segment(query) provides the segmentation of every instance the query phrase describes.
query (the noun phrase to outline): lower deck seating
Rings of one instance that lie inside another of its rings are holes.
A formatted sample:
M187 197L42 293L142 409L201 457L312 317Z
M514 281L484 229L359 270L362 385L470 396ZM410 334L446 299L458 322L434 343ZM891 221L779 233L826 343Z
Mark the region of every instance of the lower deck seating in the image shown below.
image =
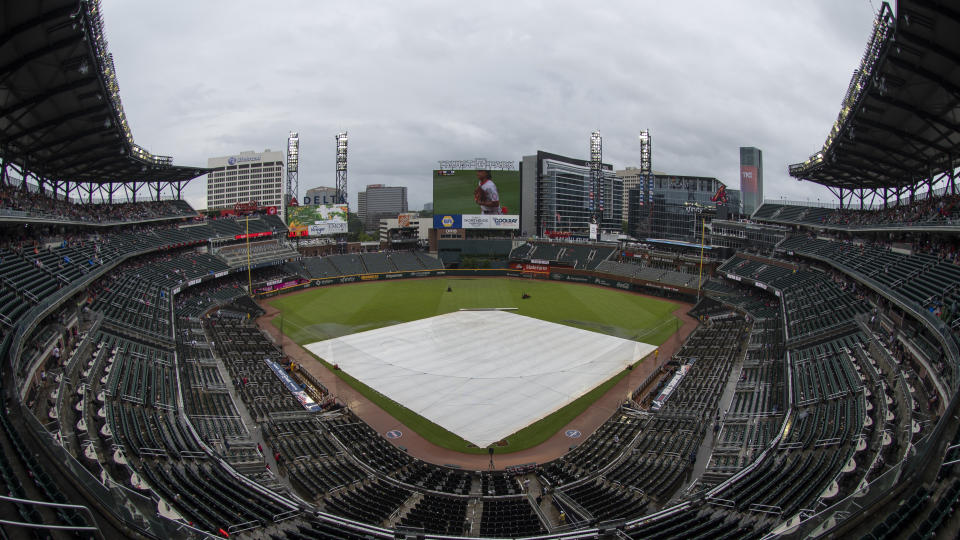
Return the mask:
M487 499L483 501L483 511L480 522L480 536L506 537L532 536L546 532L534 510L526 498L514 499Z
M466 518L467 506L467 499L446 497L430 494L426 494L401 520L400 524L404 526L423 528L426 533L449 535L465 535L468 531Z
M357 490L353 491L348 490L326 498L325 505L327 511L345 517L372 524L380 524L405 501L412 493L404 488L376 481L367 485L360 486Z

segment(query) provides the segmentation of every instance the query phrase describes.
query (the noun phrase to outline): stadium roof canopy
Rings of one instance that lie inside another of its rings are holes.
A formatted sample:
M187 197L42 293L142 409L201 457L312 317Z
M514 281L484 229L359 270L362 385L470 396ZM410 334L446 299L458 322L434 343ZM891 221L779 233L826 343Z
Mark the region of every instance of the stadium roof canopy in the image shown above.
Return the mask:
M3 160L5 175L8 165L18 167L24 179L31 173L39 183L67 193L84 184L91 190L114 184L146 185L159 193L162 185L180 188L188 181L207 172L204 168L174 166L170 157L154 155L135 144L121 103L112 56L108 52L98 0L38 0L25 2L13 1L0 3L0 156Z
M855 71L842 103L839 115L821 150L802 163L791 165L788 170L791 176L842 190L875 190L891 188L898 193L934 183L934 178L948 176L952 185L953 171L960 160L960 14L960 7L953 3L935 0L898 0L896 15L886 2L881 7L859 69Z

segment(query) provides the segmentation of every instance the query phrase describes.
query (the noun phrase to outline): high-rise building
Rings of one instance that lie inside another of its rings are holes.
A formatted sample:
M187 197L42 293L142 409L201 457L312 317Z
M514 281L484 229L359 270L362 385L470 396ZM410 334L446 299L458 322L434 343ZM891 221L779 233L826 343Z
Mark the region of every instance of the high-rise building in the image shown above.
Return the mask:
M357 202L357 215L363 221L365 230L371 231L379 229L379 220L383 217L396 217L398 214L408 212L407 188L402 186L386 186L382 184L366 185L365 191L359 192Z
M744 214L751 215L763 203L763 180L762 151L754 147L740 147L740 189L742 196Z
M273 152L268 149L263 152L246 151L232 156L208 158L208 167L213 169L207 176L207 209L216 209L231 208L237 203L246 203L257 200L262 206L281 206L282 202L284 178L284 152Z
M739 211L741 195L738 190L726 189L727 203L724 208L720 208L712 199L719 189L721 182L717 178L653 173L651 185L636 184L628 192L628 226L630 235L640 238L653 238L688 241L698 241L703 233L699 228L703 221L697 217L702 216L709 221L718 216L726 219Z
M647 175L643 173L641 168L628 166L623 170L615 171L616 176L622 180L623 186L624 196L627 197L630 190L638 187L642 188ZM628 221L629 208L629 204L623 204L622 221Z
M337 198L337 189L334 187L316 187L306 190L304 197L300 202L301 205L315 205L336 204Z
M538 151L536 155L524 156L521 162L521 233L542 235L547 230L568 232L587 235L592 214L589 205L591 187L590 161ZM602 164L602 170L604 218L600 224L601 231L620 232L622 228L624 198L623 181L614 174L611 164Z

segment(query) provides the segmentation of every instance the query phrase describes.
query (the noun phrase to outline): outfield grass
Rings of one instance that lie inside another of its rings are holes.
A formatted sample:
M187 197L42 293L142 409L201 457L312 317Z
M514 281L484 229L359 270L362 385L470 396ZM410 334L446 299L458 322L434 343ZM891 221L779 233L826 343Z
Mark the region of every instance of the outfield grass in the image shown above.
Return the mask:
M433 186L434 214L481 214L480 206L474 201L474 191L478 184L475 170L456 170L453 175L441 176L434 173ZM520 214L520 171L492 171L493 181L497 187L501 206L507 207L507 214Z
M663 344L679 327L679 320L672 316L677 304L609 289L575 284L512 278L435 278L418 280L382 281L312 289L268 302L283 312L283 332L300 345L451 312L464 308L495 307L516 307L518 314L656 345ZM581 413L628 373L623 371L565 407L508 437L508 446L498 449L498 453L514 452L540 444ZM335 374L408 427L439 446L467 453L485 453L485 449L472 448L461 438L380 394L338 369ZM282 320L278 317L271 322L279 328ZM531 295L530 299L520 300L524 292Z

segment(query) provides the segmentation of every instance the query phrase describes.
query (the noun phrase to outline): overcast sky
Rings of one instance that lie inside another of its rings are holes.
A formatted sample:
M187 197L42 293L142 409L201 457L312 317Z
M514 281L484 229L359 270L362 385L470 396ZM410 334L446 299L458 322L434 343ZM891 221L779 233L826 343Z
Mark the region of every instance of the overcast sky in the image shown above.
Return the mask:
M868 0L748 1L626 1L593 3L557 1L360 2L284 2L103 0L106 34L115 60L123 103L137 143L156 154L172 155L176 164L206 166L207 158L254 150L284 150L289 130L299 131L301 139L300 195L309 187L334 184L335 133L349 131L349 196L352 209L358 191L371 182L408 186L411 210L431 201L431 173L440 159L516 160L540 150L587 159L590 132L597 128L603 137L604 160L618 169L639 164L639 130L652 130L654 170L670 173L713 176L738 189L738 147L757 146L764 152L765 198L832 199L824 188L789 178L786 167L818 151L838 113L843 94L867 42L876 6ZM185 197L197 208L205 207L205 179L191 182Z

